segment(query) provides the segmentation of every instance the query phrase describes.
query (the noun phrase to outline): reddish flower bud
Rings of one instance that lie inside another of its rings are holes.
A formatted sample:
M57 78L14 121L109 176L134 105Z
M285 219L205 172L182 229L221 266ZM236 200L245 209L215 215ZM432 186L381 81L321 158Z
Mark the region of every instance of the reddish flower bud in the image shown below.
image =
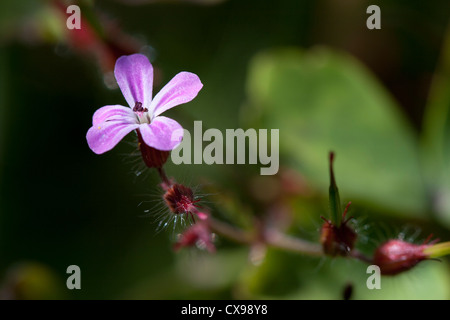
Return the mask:
M197 207L196 203L200 200L195 200L194 197L193 191L189 188L183 185L179 184L174 184L169 187L164 195L164 199L167 205L172 212L176 214L197 212L196 207Z
M180 236L177 242L174 246L174 250L177 251L184 247L189 247L196 246L201 249L205 249L212 253L216 251L213 241L213 235L210 230L208 226L205 222L200 222L193 225L189 228L182 234Z
M161 151L147 145L143 140L141 133L140 133L139 129L136 130L138 138L138 145L141 152L142 157L147 167L152 168L160 168L164 165L167 160L170 153L169 151Z
M394 275L410 269L417 265L420 262L431 257L424 250L432 246L432 244L426 244L418 245L400 240L389 240L381 245L376 251L374 255L373 262L376 265L380 267L381 274L386 275Z
M351 252L354 247L356 241L357 235L355 231L347 225L351 218L344 220L346 214L349 206L352 202L349 202L344 211L341 224L336 226L333 222L322 217L325 222L321 229L321 234L320 241L322 245L324 253L331 256L345 256Z

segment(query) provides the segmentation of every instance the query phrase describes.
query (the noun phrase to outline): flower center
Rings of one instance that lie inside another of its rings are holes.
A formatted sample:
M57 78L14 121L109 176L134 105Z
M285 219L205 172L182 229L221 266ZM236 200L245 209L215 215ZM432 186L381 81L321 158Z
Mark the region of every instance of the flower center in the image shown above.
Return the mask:
M151 121L151 119L148 113L148 109L143 107L141 102L135 102L135 105L133 109L132 109L135 114L136 114L138 119L141 124L144 123L150 123Z

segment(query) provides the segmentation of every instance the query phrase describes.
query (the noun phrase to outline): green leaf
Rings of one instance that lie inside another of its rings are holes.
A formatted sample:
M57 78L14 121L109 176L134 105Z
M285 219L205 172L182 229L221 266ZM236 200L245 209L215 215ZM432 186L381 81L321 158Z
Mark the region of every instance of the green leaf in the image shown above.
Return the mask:
M433 199L432 205L434 210L437 214L438 219L450 228L450 186L450 81L450 29L446 35L441 55L441 59L430 89L430 93L428 103L425 112L423 128L423 155L427 180L429 191L432 195Z
M214 254L205 253L193 248L185 248L175 256L175 265L171 267L165 267L165 271L154 274L149 274L148 278L141 279L123 295L128 299L187 299L185 297L199 299L222 299L228 296L228 290L237 280L241 271L247 265L248 249L222 249Z
M327 155L330 150L334 150L339 160L335 165L335 172L342 198L366 203L380 210L393 212L403 216L412 217L422 217L427 205L419 168L417 140L415 134L396 104L385 90L363 66L350 56L323 48L313 50L306 52L293 48L284 48L259 54L251 62L247 85L249 101L243 113L252 120L246 125L280 129L280 152L287 157L280 160L289 160L301 173L305 175L311 184L321 190L326 190L328 182Z
M369 290L366 285L367 278L372 274L361 275L361 280L355 283L355 299L371 299L390 300L399 299L422 300L448 300L450 297L450 282L449 267L447 263L442 263L435 261L424 261L409 271L400 274L395 276L381 276L381 289L375 289ZM341 276L347 270L341 270Z
M36 262L21 262L10 267L3 282L0 287L0 296L9 299L34 300L43 300L68 299L67 295L68 291L66 286L64 280L57 275L54 270L43 264Z
M380 276L381 289L369 289L366 282L374 273L367 271L368 265L360 261L340 258L309 259L305 257L276 250L270 248L263 263L258 266L251 266L241 279L241 293L246 295L238 298L249 299L293 299L297 300L330 299L336 300L343 299L345 287L351 286L352 290L351 299L357 300L376 299L390 300L395 299L423 299L446 300L450 298L450 278L448 262L424 261L410 270L395 276Z

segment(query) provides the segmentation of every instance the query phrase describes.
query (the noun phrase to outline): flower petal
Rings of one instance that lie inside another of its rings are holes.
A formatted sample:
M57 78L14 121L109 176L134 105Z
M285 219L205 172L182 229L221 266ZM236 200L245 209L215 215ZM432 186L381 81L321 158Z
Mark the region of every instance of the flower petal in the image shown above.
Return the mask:
M139 127L139 125L135 123L130 123L118 121L114 120L115 121L108 121L96 124L91 127L88 131L86 136L88 144L92 151L97 154L101 154L110 150L118 144L123 137L133 130Z
M114 73L119 86L129 106L133 108L136 102L142 102L144 109L149 107L152 97L153 75L153 68L147 57L141 54L135 54L127 56L122 56L116 61Z
M180 72L158 92L152 101L149 109L154 117L173 107L190 101L195 98L200 90L203 86L198 76L189 72Z
M178 146L182 139L183 135L183 129L181 125L173 119L162 116L160 116L153 119L153 121L149 124L141 124L139 128L143 139L145 143L149 146L159 150L166 151L172 150Z
M109 105L101 108L96 111L93 116L93 126L106 121L119 120L124 120L123 122L129 123L137 122L136 116L134 112L130 108L119 105Z

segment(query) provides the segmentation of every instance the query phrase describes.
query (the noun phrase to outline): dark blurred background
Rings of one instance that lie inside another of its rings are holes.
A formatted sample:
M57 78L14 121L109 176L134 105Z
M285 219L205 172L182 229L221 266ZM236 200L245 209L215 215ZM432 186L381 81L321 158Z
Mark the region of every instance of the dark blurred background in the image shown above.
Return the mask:
M415 298L450 299L450 274L447 262L425 262L410 273L388 280L380 293L365 289L365 265L352 261L311 258L268 249L264 261L252 262L249 249L218 237L218 252L213 255L193 249L175 253L171 250L175 235L170 229L157 232L153 211L162 209L156 172L143 172L138 159L131 156L135 142L131 135L111 151L99 157L89 149L85 137L95 111L103 105L126 103L111 77L115 59L121 55L142 52L148 55L155 68L155 93L177 73L184 70L197 73L205 86L194 101L166 112L188 129L195 120L202 120L204 128L262 127L280 129L281 171L276 177L260 177L255 166L223 165L166 165L169 176L200 189L217 217L250 229L253 215L275 215L287 232L317 241L321 215L327 215L327 150L337 151L337 179L345 201L352 200L359 227L362 250L369 251L386 238L401 237L419 242L433 233L444 241L450 240L446 140L450 51L448 28L450 5L449 1L415 1L310 0L79 1L83 18L82 31L67 31L65 9L71 2L57 1L3 0L0 5L0 294L5 298L48 299L151 299L234 298L339 299L348 282L355 286L355 298ZM81 268L82 289L69 291L65 288L66 268L73 263ZM373 3L381 7L381 30L366 29L367 7Z

